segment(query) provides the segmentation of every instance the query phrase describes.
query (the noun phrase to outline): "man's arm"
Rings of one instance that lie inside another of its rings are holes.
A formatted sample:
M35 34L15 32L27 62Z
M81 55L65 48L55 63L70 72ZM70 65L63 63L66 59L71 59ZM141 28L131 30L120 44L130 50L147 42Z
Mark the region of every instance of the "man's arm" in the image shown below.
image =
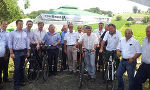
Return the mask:
M64 51L67 55L67 49L66 45L67 41L65 39L64 42Z
M100 46L101 46L99 52L102 53L103 52L103 48L105 43L105 41L103 40Z

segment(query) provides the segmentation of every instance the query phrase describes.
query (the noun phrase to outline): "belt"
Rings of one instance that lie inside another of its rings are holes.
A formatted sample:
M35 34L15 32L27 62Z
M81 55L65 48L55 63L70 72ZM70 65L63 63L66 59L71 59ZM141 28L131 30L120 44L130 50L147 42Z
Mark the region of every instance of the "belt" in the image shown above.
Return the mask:
M74 45L66 45L69 46L76 46Z
M15 52L23 52L27 50L28 49L22 49L18 50L12 50Z
M128 61L129 59L122 58L123 60Z

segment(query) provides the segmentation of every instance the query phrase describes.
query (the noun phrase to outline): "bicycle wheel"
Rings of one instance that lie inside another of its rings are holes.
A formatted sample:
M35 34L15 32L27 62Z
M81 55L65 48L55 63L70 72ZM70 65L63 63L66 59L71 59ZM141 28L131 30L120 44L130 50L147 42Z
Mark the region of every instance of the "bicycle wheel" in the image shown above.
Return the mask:
M42 62L43 75L43 80L46 81L48 77L49 73L49 67L47 59L45 58Z

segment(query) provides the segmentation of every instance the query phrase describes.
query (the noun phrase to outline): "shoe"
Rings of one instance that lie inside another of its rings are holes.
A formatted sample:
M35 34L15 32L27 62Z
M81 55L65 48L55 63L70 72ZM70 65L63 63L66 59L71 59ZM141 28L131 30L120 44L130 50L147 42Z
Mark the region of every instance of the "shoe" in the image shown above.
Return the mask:
M11 80L7 79L5 80L2 81L4 82L13 82Z
M18 85L21 86L25 86L27 84L24 82L22 82Z

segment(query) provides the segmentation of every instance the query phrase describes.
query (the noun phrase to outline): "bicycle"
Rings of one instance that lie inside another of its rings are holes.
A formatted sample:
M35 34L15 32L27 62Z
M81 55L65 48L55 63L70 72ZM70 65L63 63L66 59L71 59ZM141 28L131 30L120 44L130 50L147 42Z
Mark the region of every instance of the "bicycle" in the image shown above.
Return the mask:
M81 89L82 88L84 76L87 76L88 77L87 71L85 67L85 63L84 60L86 49L83 49L83 53L82 51L78 49L79 54L80 52L80 57L79 68L80 72L79 70L79 89Z
M115 57L114 53L116 52L113 51L108 53L110 54L107 56L109 56L109 60L108 60L104 63L106 64L105 68L105 72L104 77L106 85L106 89L109 90L109 85L111 85L110 88L111 90L115 90L116 88L115 89L116 83L116 66ZM104 53L103 52L103 54L104 54ZM107 57L107 59L108 59L108 58Z
M36 45L33 45L31 49L31 54L29 60L30 66L29 64L28 75L27 76L29 80L38 80L40 75L40 73L41 71L43 75L42 76L44 81L46 81L48 77L49 71L49 67L47 58L48 58L47 52L46 47L47 49L47 45L40 45L41 47L40 51L37 51L36 49Z

